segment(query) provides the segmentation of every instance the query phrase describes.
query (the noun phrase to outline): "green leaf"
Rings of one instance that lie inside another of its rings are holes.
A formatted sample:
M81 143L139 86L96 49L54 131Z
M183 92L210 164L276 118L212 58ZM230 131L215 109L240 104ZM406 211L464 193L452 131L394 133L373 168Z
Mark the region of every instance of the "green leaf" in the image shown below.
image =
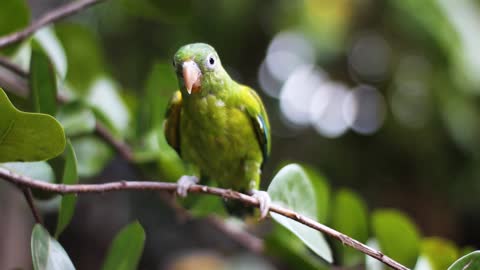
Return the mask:
M332 224L333 228L363 243L364 243L368 240L367 208L364 202L354 193L348 190L345 189L337 191L333 205L332 216ZM347 266L352 266L360 264L363 262L364 258L363 254L355 250L340 243L335 243L335 247L339 255L342 265Z
M56 98L57 94L57 88L55 72L49 58L38 45L32 46L32 52L30 66L30 76L29 80L30 86L34 107L37 112L49 114L53 116L56 114L57 108L57 102Z
M55 68L56 72L60 77L60 78L65 79L66 74L67 70L67 62L66 55L64 49L56 35L54 31L52 26L48 27L44 27L37 31L34 35L34 40L40 45L43 50L48 56L52 63Z
M62 153L65 147L66 140L62 126L52 117L48 115L35 113L28 113L17 110L9 100L4 91L0 88L0 162L19 161L36 161L50 159Z
M79 177L91 177L99 173L105 166L108 161L112 158L113 154L111 149L103 141L96 137L92 136L86 136L88 137L83 137L72 139L72 144L74 148L76 154L77 160L77 165L78 173Z
M54 171L50 165L50 164L44 161L40 161L38 162L16 162L0 163L0 166L18 174L23 175L39 180L46 182L53 183L55 180L55 176ZM56 194L49 192L37 189L33 189L32 192L35 198L45 200L52 198Z
M154 64L146 82L144 102L143 110L144 121L141 121L147 125L143 128L147 131L155 129L163 124L164 116L166 112L168 103L173 93L178 87L176 76L172 68L170 63L161 62Z
M477 250L469 254L464 256L459 259L448 268L448 270L476 270L480 269L480 251Z
M0 163L0 167L2 167L18 174L30 177L39 180L47 182L53 182L55 178L54 173L52 169L48 163L44 161L39 161L37 162L14 162Z
M291 269L298 269L311 270L328 269L327 264L318 257L313 254L297 236L279 224L275 224L269 235L266 236L265 241L265 248L267 254L276 258L281 258L282 262L286 263Z
M0 16L1 20L0 25L0 36L3 36L19 30L29 25L30 17L30 13L27 2L26 0L2 0L0 11ZM0 54L10 54L14 52L18 45L10 45L10 46L0 49Z
M141 257L144 245L145 237L145 233L141 225L137 221L130 224L120 231L112 242L108 252L108 254L102 268L104 270L135 270Z
M93 112L85 105L80 102L73 102L65 105L61 107L56 117L59 122L63 125L66 135L70 137L84 134L88 134L94 131L96 122L95 116Z
M312 167L307 166L303 165L303 167L313 185L317 201L317 209L318 221L322 223L327 223L329 213L328 212L330 208L330 187L324 176L320 174Z
M202 217L210 215L213 213L218 216L226 216L227 214L221 198L216 196L199 196L193 203L193 207L189 208L189 212L195 217Z
M95 113L99 116L99 119L104 121L116 134L124 134L130 127L130 113L125 103L120 95L118 86L114 81L107 77L101 76L96 79L93 83L86 98L86 102L93 108Z
M376 210L372 216L372 221L373 231L381 249L384 253L406 266L412 268L415 264L420 252L420 237L417 229L407 216L398 211L392 210Z
M458 248L451 242L447 240L440 238L434 237L423 239L422 244L422 256L427 258L432 270L442 270L446 269L458 258L459 254Z
M56 233L54 234L57 239L59 236L70 222L73 216L77 199L75 195L72 194L68 195L64 195L62 198L61 204L58 216ZM77 163L75 153L72 145L69 140L65 152L65 163L64 172L63 176L62 183L66 185L76 184L78 181L77 167Z
M313 185L303 169L298 164L291 164L282 168L276 175L268 188L268 193L271 197L274 203L281 205L317 221L317 204ZM321 233L304 225L290 219L275 213L271 213L272 218L280 224L292 232L298 237L311 249L317 254L327 261L332 263L332 256L331 251L326 241Z
M48 231L43 228L40 224L36 224L33 229L31 239L31 246L32 258L33 266L35 270L66 270L75 269L75 268L68 255L60 244L53 238L49 235Z
M61 42L64 48L68 61L68 65L66 79L75 91L75 93L81 96L88 93L88 90L95 78L104 72L104 59L97 38L91 30L83 25L70 23L61 23L55 25L55 30L58 38Z

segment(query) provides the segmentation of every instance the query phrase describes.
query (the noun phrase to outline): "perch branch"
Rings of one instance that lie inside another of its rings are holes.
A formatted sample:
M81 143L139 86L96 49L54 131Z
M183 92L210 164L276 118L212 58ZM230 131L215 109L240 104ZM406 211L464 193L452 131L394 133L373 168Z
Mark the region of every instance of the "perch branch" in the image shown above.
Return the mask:
M74 185L54 184L41 181L17 174L5 169L0 168L0 177L18 186L32 188L60 194L99 193L115 191L130 190L145 191L149 190L154 191L164 191L175 192L177 188L177 184L173 183L138 181L123 181L98 184L80 184ZM408 270L408 268L395 261L382 253L352 238L318 222L289 209L278 205L272 204L269 211L279 214L303 224L342 242L343 244L351 247L387 265L393 269L400 270ZM252 197L235 191L213 187L198 185L192 185L188 191L194 193L201 193L215 195L227 199L240 201L247 205L258 207L259 203L258 200Z
M0 49L13 44L17 43L26 39L42 27L66 17L74 14L92 5L93 5L101 2L105 0L81 0L77 1L72 1L66 4L48 12L37 20L27 27L21 30L7 35L0 38Z

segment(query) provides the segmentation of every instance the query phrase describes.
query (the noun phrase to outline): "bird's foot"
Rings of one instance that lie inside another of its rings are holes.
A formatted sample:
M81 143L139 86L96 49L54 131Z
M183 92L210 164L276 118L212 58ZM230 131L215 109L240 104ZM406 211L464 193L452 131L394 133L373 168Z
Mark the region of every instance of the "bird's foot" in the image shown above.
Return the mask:
M197 184L199 182L199 178L195 176L189 176L185 175L181 177L180 178L177 182L177 194L182 197L186 197L188 193L188 189L193 185Z
M259 202L260 215L260 219L264 219L268 214L271 204L271 200L270 196L266 191L252 190L251 192L252 196L258 200Z

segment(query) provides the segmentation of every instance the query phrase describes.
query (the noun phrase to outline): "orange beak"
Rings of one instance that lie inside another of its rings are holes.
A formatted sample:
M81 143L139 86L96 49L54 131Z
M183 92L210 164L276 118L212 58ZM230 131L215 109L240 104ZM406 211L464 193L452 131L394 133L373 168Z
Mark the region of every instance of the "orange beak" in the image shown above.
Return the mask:
M199 91L201 86L201 79L202 75L201 71L198 66L194 61L190 60L184 62L182 67L183 69L183 77L186 89L188 93L189 94L194 93Z

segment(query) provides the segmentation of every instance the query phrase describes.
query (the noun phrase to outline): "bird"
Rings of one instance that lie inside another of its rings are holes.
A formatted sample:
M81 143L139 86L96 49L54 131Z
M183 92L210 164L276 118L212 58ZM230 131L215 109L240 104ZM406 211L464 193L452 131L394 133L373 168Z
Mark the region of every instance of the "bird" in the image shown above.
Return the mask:
M271 199L267 192L259 190L262 168L271 151L271 140L269 119L267 113L260 97L252 88L241 84L232 79L222 65L219 55L213 47L205 43L192 43L180 47L173 57L173 64L178 82L179 90L175 91L169 102L164 123L164 134L168 143L186 163L195 165L199 171L199 175L183 175L177 182L177 194L183 197L187 196L189 187L197 183L204 178L212 180L220 187L249 194L259 201L260 219L265 218L268 214L271 203Z

